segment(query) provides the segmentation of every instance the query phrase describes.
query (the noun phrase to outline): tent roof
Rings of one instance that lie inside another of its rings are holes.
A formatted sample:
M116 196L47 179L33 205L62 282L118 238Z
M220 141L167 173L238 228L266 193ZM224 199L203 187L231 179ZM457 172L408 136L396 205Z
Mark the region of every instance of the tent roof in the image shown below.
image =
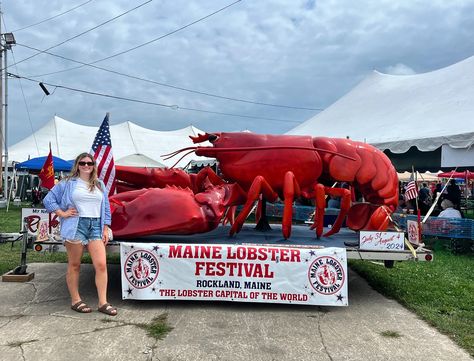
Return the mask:
M42 169L47 157L47 156L33 158L23 162L15 164L15 169L41 170ZM73 165L73 162L67 161L57 157L53 156L53 167L55 171L70 171Z
M166 166L162 163L156 161L142 154L132 154L114 161L116 165L129 166L137 167L160 168L165 168Z
M94 139L99 127L87 126L76 124L55 115L48 123L32 135L9 147L9 160L21 162L31 157L43 156L49 154L49 144L51 142L52 154L64 159L73 159L82 152L90 150ZM179 149L194 145L188 135L195 136L204 132L191 125L184 128L172 131L157 131L141 127L132 122L129 121L110 126L110 130L114 159L120 159L133 154L140 154L154 161L170 167L180 158L177 156L169 160L163 160L161 156ZM208 159L203 157L199 157L194 154L190 154L182 159L176 167L184 167L190 160ZM207 142L202 145L212 145Z
M423 151L431 151L446 143L455 148L465 148L471 146L474 141L474 56L453 65L432 72L413 75L388 75L375 71L348 93L325 110L291 130L286 134L322 136L351 139L370 143L382 150L388 149L395 153L405 153L412 145Z
M417 182L424 182L437 181L439 180L438 175L438 173L428 172L421 173L417 171L416 178ZM404 172L400 172L398 173L398 177L399 181L403 181L407 182L411 179L412 173L413 172L406 171Z

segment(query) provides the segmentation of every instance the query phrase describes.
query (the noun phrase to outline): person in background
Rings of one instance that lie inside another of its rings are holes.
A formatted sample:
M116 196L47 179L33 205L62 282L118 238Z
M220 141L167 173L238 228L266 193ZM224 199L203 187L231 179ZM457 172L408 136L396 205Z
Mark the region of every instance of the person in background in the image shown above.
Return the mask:
M418 194L418 202L421 214L425 216L431 206L432 202L430 191L426 183L422 183L422 186Z
M441 203L441 208L443 209L438 216L439 217L454 218L462 218L462 216L459 210L455 209L453 203L448 199L444 199Z
M449 200L453 203L455 209L456 209L460 210L461 192L459 187L456 183L456 179L451 179L449 184L446 188L447 194L445 198Z
M338 197L330 195L327 205L327 208L340 208L340 197Z
M68 261L66 280L71 299L71 309L77 312L84 313L90 313L93 309L81 299L79 291L79 279L82 256L85 246L90 254L95 271L95 280L98 296L98 311L111 316L117 315L117 309L107 302L107 286L108 280L106 260L106 251L105 247L109 240L109 229L111 222L111 212L106 189L104 183L98 179L97 166L92 156L87 153L81 153L76 159L70 175L55 185L43 200L44 205L48 212L55 212L60 219L61 227L61 236L67 251Z
M399 197L398 204L397 209L396 207L395 213L405 213L407 212L405 199L404 199L403 195L400 195Z

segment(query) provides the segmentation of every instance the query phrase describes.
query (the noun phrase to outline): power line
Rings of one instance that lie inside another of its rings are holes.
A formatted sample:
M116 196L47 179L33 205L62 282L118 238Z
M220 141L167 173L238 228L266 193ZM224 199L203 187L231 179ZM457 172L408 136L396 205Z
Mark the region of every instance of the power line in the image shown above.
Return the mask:
M38 75L39 77L49 75L55 74L77 69L87 65L90 65L119 56L145 46L169 36L189 27L210 17L232 6L241 1L242 0L238 0L205 16L200 18L177 29L146 42L136 46L128 49L100 59L94 61L89 63L84 64L80 66L66 69L50 73ZM49 48L45 50L50 50Z
M56 88L97 96L120 100L144 104L158 106L167 108L175 110L179 110L179 109L198 112L205 113L237 117L256 119L276 121L282 122L301 123L300 121L273 118L253 116L241 114L219 112L187 107L182 107L178 105L172 105L148 101L137 99L129 98L96 92L61 85L44 82L41 82L45 85ZM33 82L38 83L38 81L27 77L21 76L17 74L7 73L12 77L24 79Z
M39 148L35 134L32 122L28 104L26 98L21 80L20 78L19 81L20 88L25 106L29 122L30 127L32 132L32 134L38 154L39 156ZM8 32L6 27L6 23L2 13L0 13L2 20L2 24L5 30L5 33ZM15 62L15 58L13 50L13 48L10 48L10 49L14 63ZM15 65L15 67L18 72L18 69ZM2 136L4 138L3 133Z
M79 37L100 27L117 19L153 1L154 0L149 0L145 2L114 17L93 27L74 36L65 40L46 49L21 60L11 65L17 65L23 62L31 59L47 51L48 50L55 48L63 44ZM4 70L6 69L1 69Z
M94 0L89 0L72 8L59 14L55 15L51 17L40 21L30 25L17 29L12 31L13 33L21 31L26 29L43 23L61 16L74 10Z
M285 108L301 110L318 111L324 110L321 108L299 107L295 106L267 103L243 99L224 96L219 95L211 93L194 90L187 88L177 86L159 82L154 80L144 78L116 71L87 63L82 62L56 54L45 51L42 52L46 53L46 54L86 66L92 67L92 68L133 79L150 83L165 87L211 97L227 100L257 105ZM40 51L39 49L23 44L17 43L16 46L21 46L27 48L31 50ZM29 77L37 78L42 75L33 75Z

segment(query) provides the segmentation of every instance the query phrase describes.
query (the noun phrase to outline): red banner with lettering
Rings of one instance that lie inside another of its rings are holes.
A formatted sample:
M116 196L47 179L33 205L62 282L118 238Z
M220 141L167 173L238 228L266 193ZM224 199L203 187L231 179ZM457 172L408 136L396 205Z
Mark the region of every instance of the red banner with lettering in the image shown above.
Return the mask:
M39 174L39 178L41 179L41 186L45 188L51 189L55 186L54 181L55 180L54 175L53 158L51 148L49 152L49 153L41 170Z

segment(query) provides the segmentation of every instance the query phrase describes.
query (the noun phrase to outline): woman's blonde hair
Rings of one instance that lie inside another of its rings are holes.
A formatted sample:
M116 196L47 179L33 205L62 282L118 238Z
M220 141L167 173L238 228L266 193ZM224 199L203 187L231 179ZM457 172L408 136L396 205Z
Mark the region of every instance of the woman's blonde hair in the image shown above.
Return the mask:
M89 182L89 190L91 191L96 187L100 189L100 183L98 179L97 172L97 165L95 162L94 157L90 154L86 152L79 154L76 158L74 164L68 177L69 178L75 178L79 177L80 173L79 172L79 163L82 159L87 157L91 159L94 163L93 168L93 170L90 175Z

